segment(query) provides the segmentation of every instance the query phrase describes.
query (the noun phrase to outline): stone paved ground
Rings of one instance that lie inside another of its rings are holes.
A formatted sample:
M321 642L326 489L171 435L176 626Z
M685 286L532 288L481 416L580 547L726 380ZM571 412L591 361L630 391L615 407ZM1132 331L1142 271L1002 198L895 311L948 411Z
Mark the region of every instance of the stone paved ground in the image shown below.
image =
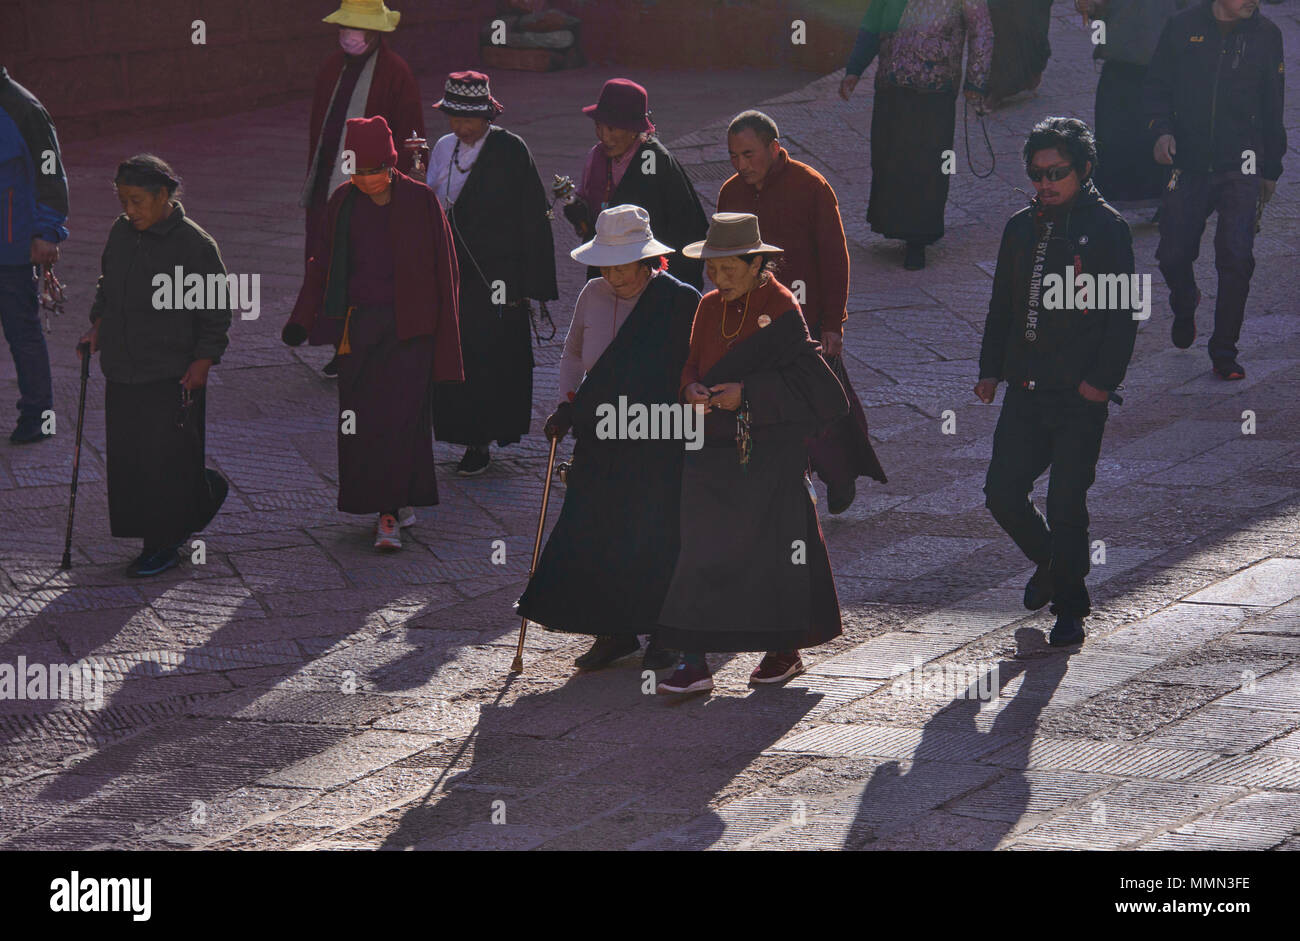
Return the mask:
M573 676L578 640L532 631L524 675L507 680L517 622L509 612L526 572L546 461L538 436L504 453L485 477L463 482L450 473L458 452L438 445L444 502L414 527L400 556L380 557L368 546L369 524L334 510L334 389L317 373L326 353L283 348L277 334L299 278L301 216L293 209L303 152L302 104L69 147L77 232L60 267L75 299L54 333L59 436L40 447L0 449L0 663L102 661L109 688L102 710L32 700L0 702L0 846L7 848L1300 848L1300 330L1294 312L1299 200L1292 168L1268 211L1242 350L1250 379L1227 386L1210 378L1203 342L1187 353L1169 347L1163 291L1140 334L1122 408L1113 408L1093 500L1093 538L1104 542L1087 645L1072 655L1045 647L1046 613L1026 616L1018 597L1029 568L983 510L980 490L997 411L972 399L976 352L1001 225L1028 189L1014 155L1030 122L1050 111L1090 117L1095 76L1085 33L1058 3L1053 59L1038 96L1017 100L990 120L997 171L979 182L960 158L943 239L924 274L901 271L899 249L867 231L869 83L849 105L833 97L839 74L644 74L663 133L710 199L726 172L721 119L763 101L795 154L823 170L838 190L853 245L854 281L846 351L891 483L866 486L850 512L824 521L845 617L845 637L810 654L810 672L781 689L747 689L754 655L716 657L718 689L711 697L674 703L643 694L636 665ZM262 274L262 318L234 324L229 357L212 373L209 456L232 480L231 498L206 536L207 562L140 584L119 574L134 548L106 535L101 379L91 381L73 571L57 572L76 409L75 341L114 204L108 181L117 159L144 148L169 156L188 179L187 209L220 240L230 270ZM590 68L573 74L495 76L509 122L531 141L543 173L576 171L591 128L577 111L610 73ZM537 350L538 423L550 404L560 341L582 272L562 255L561 333ZM934 676L990 681L1001 695L982 705L933 684ZM1285 29L1294 73L1300 28L1295 4L1265 8ZM1154 272L1155 229L1135 228L1140 270ZM1213 304L1212 259L1201 259L1203 337ZM924 665L930 686L890 685L898 666ZM11 364L3 358L0 399L16 394ZM494 539L506 540L507 564L490 564ZM1300 106L1292 95L1286 118L1295 140ZM940 433L945 410L955 413L956 434ZM1244 411L1255 412L1256 434L1242 434Z

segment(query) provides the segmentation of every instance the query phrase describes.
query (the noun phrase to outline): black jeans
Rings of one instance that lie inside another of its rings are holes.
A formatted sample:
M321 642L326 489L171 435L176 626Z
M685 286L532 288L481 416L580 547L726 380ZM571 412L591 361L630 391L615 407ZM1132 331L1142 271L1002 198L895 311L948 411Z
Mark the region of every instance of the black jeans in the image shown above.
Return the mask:
M1089 518L1085 496L1093 481L1109 405L1085 400L1076 389L1030 391L1014 385L1007 392L995 432L992 458L985 483L986 507L1029 559L1037 564L1049 563L1055 589L1053 612L1084 617L1090 612L1090 600L1084 580L1090 568ZM1046 521L1029 499L1034 482L1050 466Z
M1175 190L1165 192L1160 214L1160 241L1155 255L1170 292L1170 304L1176 321L1193 317L1197 289L1193 269L1210 212L1218 211L1215 236L1215 262L1218 275L1218 292L1215 310L1215 329L1209 341L1209 355L1215 363L1229 363L1235 360L1251 279L1255 266L1253 251L1260 177L1229 170L1212 174L1181 172Z

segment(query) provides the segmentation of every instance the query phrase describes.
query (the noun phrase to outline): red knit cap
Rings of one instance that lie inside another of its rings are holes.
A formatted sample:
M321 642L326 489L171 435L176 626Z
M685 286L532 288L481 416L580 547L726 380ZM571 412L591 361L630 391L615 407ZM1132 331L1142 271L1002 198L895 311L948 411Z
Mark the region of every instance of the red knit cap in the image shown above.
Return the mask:
M376 116L369 118L356 118L348 119L346 125L345 148L354 152L356 167L360 169L396 166L397 154L390 129L384 117Z

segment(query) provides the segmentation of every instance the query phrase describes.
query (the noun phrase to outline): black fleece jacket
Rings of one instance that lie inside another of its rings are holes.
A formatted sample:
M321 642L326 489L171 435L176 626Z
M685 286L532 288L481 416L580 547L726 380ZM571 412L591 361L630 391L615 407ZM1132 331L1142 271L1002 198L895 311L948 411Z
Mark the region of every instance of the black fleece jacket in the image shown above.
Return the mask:
M1258 11L1223 36L1211 9L1211 0L1206 1L1170 18L1165 25L1147 75L1142 98L1152 142L1163 134L1172 134L1177 142L1173 166L1189 172L1206 173L1243 168L1243 151L1254 152L1256 171L1264 180L1278 180L1288 142L1283 121L1284 68L1282 31Z
M1083 379L1096 388L1112 391L1121 384L1132 354L1137 330L1130 290L1127 305L1105 310L1098 290L1092 310L1078 310L1051 302L1046 283L1049 274L1065 277L1067 266L1100 282L1103 276L1121 276L1131 284L1135 269L1131 233L1122 216L1103 200L1091 180L1087 180L1069 210L1049 211L1035 202L1014 215L1007 224L1002 237L980 356L980 378L992 378L1038 389L1074 389ZM1031 286L1037 285L1038 308L1030 313ZM1035 254L1041 244L1043 250L1042 269L1035 273Z

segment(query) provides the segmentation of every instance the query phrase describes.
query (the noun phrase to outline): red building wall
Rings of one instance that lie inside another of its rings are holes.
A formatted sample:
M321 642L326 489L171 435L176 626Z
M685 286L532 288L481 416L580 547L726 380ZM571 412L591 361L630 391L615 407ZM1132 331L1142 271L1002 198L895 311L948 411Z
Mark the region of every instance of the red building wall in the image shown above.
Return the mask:
M127 125L154 125L231 113L310 95L318 65L337 45L337 28L319 21L339 6L331 0L0 0L0 64L41 99L65 139L91 136ZM390 6L402 12L402 21L389 40L416 72L442 72L478 59L478 30L496 8L496 0L395 0ZM206 45L193 44L191 23L198 18L206 23Z
M336 29L319 21L338 7L334 0L0 0L0 63L44 102L65 139L88 137L129 126L148 126L232 113L310 95L319 62L337 46ZM588 60L603 65L698 69L797 68L830 71L843 65L867 0L553 0L553 5L582 18L582 47ZM480 61L478 31L506 7L508 0L391 0L403 19L389 41L418 74L438 75ZM200 18L206 23L206 45L192 43L192 22ZM792 20L806 23L806 43L792 44Z

